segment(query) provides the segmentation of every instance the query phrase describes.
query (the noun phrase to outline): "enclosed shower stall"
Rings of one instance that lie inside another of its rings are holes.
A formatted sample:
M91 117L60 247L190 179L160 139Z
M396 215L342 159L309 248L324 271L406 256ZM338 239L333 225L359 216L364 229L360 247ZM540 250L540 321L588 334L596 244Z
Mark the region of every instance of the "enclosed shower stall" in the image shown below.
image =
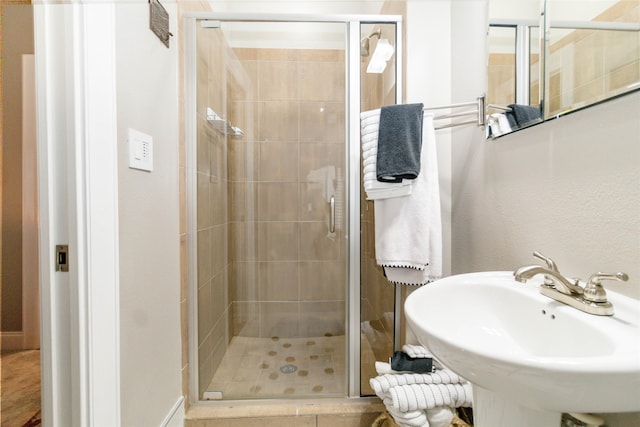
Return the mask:
M197 14L186 19L186 107L187 221L188 237L187 266L191 306L190 358L192 395L201 400L356 396L370 394L368 379L374 374L374 361L387 359L393 352L395 328L395 292L375 264L373 249L373 204L362 197L359 128L359 112L398 102L401 88L397 58L401 50L399 17L288 17ZM380 41L395 48L395 55L375 74L365 72Z

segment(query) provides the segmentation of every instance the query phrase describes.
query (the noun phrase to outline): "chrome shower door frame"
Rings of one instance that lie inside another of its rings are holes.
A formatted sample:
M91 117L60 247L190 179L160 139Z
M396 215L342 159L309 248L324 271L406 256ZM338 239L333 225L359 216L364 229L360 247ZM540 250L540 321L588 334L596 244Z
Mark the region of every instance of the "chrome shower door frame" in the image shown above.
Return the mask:
M195 404L205 402L199 400L197 334L198 317L197 308L197 276L196 204L192 203L196 198L196 139L197 135L196 120L196 25L199 20L262 22L320 22L345 24L347 38L346 42L347 52L345 63L345 74L347 79L345 87L346 107L345 133L346 137L345 163L348 182L346 187L347 259L346 277L347 291L346 300L347 378L347 398L360 397L360 211L361 183L360 114L361 82L360 55L361 23L396 24L396 100L401 103L403 98L402 39L402 17L398 15L338 15L227 13L195 12L184 14L184 57L185 123L186 225L186 248L189 374L189 400ZM221 404L228 405L229 401L207 402L212 405ZM396 336L399 330L396 321ZM396 318L399 309L396 305Z

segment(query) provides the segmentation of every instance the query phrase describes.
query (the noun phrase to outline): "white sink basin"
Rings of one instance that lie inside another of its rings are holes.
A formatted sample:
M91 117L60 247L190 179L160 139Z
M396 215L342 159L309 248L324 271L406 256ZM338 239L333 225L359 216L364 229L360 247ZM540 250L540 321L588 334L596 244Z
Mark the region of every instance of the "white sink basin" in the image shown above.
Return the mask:
M413 292L406 301L405 312L409 325L421 343L430 349L443 363L475 385L521 405L539 410L555 412L617 412L640 411L640 301L607 291L615 310L614 316L598 316L584 313L539 294L538 287L542 279L537 277L524 284L515 281L511 272L484 272L453 276L436 281Z

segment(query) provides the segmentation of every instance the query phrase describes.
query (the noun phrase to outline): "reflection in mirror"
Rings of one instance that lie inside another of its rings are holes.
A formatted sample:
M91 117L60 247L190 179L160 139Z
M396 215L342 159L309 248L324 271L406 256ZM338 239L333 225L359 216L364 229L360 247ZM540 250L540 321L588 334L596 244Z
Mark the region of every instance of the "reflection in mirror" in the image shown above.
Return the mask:
M516 3L508 0L490 0L490 24L488 32L488 80L487 101L488 105L487 118L487 135L493 138L540 122L542 115L540 101L541 86L540 81L540 33L539 28L540 0L530 0Z
M545 89L545 119L553 118L564 113L596 103L640 88L640 1L636 0L579 1L573 0L547 0L546 9L547 21L545 53L546 57Z
M544 120L553 119L562 115L629 92L640 90L640 0L526 0L515 2L508 0L489 0L488 60L487 119L489 137L496 137L523 127L524 125L503 120L511 114L505 107L533 112L528 106L538 108ZM527 125L541 122L536 119Z

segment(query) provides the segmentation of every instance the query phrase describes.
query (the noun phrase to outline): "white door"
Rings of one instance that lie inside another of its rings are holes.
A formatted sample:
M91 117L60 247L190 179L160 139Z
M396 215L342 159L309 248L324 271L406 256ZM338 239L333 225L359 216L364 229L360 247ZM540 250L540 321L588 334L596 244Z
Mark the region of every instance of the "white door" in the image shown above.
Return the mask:
M43 422L45 426L116 426L120 424L119 403L119 353L117 191L117 170L115 88L115 23L113 5L105 2L96 4L34 4L37 111L40 267ZM68 245L68 271L56 271L56 245Z

